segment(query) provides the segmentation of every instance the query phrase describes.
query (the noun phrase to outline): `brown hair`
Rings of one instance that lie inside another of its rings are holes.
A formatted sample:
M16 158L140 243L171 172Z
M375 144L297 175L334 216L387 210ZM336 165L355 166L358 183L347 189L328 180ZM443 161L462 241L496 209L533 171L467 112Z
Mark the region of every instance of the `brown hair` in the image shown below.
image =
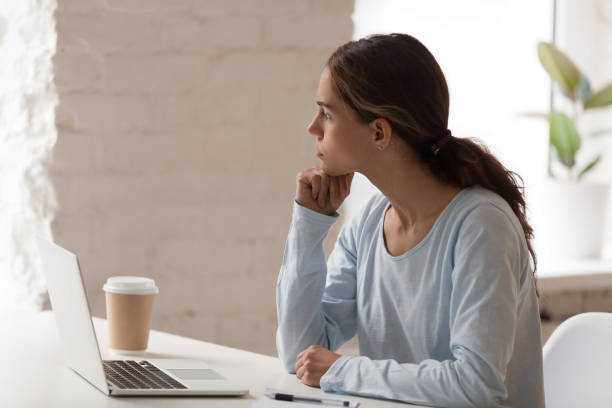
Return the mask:
M385 118L390 124L394 132L417 153L433 174L442 182L463 188L474 185L479 185L500 195L509 205L521 224L532 261L534 275L537 268L536 255L532 247L533 230L527 220L523 181L518 174L505 168L487 148L475 138L451 138L435 155L432 148L447 132L449 109L449 91L443 72L433 56L422 43L410 35L396 33L385 35L373 35L341 45L329 58L327 64L332 80L341 99L356 112L361 121L368 123L377 118Z

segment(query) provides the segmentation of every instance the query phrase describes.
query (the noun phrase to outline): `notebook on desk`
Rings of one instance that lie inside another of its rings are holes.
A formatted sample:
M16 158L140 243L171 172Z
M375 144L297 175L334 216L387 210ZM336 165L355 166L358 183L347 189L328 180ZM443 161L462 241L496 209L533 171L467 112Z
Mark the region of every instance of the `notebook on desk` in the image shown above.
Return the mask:
M140 358L136 360L102 360L90 313L77 256L71 252L45 239L38 237L37 241L47 282L50 299L59 332L65 358L69 367L86 380L108 396L171 396L237 396L249 393L247 388L228 379L202 361L189 359L154 359Z

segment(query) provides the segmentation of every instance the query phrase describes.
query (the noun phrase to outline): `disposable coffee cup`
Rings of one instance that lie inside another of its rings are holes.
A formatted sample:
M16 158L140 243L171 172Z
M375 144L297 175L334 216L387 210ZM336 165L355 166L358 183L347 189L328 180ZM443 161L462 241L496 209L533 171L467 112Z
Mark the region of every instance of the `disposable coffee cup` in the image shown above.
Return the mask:
M133 276L117 276L109 278L103 287L106 298L106 311L109 333L109 346L111 350L120 354L141 354L147 349L155 295L159 292L154 280L149 278Z

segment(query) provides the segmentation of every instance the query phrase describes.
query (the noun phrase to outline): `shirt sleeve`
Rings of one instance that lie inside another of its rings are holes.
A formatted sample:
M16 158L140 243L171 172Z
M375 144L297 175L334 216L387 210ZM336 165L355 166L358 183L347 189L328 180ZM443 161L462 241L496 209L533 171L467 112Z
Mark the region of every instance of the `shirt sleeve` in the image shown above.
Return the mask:
M449 320L451 335L449 347L452 357L443 361L427 359L417 363L400 363L394 360L373 360L364 356L355 357L343 356L335 362L321 379L321 389L328 391L399 400L406 402L427 405L453 407L476 406L499 406L507 397L505 381L507 367L512 355L517 321L517 307L521 272L520 247L523 239L510 219L503 211L492 205L483 205L473 210L464 220L455 245Z
M355 242L347 226L343 227L327 262L323 248L323 241L338 215L328 216L313 211L294 202L292 222L286 243L276 289L278 327L276 337L276 342L279 356L288 372L293 373L297 355L311 345L318 345L335 351L356 334L356 282L355 278L356 262L356 253Z

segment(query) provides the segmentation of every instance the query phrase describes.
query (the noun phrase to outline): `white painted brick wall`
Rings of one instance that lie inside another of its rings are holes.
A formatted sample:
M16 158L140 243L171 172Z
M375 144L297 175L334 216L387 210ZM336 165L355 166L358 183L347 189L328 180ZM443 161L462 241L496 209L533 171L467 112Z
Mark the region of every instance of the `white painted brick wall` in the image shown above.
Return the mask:
M153 328L265 353L275 354L275 284L289 225L296 172L317 163L312 138L304 130L315 111L314 99L319 75L327 57L339 45L351 39L353 1L215 0L60 0L56 14L58 38L55 61L56 81L60 101L57 113L58 141L54 152L53 179L60 206L52 228L57 241L79 254L94 316L105 316L102 284L108 276L119 274L148 275L157 280L161 290L155 306ZM325 243L328 253L337 233L336 226Z
M3 310L14 308L40 309L46 301L46 283L41 271L35 235L51 236L50 225L55 208L55 197L45 166L57 137L54 122L54 114L57 98L53 81L53 67L52 60L56 47L56 38L53 17L56 5L56 0L37 1L31 0L4 1L0 2L0 242L0 306Z

